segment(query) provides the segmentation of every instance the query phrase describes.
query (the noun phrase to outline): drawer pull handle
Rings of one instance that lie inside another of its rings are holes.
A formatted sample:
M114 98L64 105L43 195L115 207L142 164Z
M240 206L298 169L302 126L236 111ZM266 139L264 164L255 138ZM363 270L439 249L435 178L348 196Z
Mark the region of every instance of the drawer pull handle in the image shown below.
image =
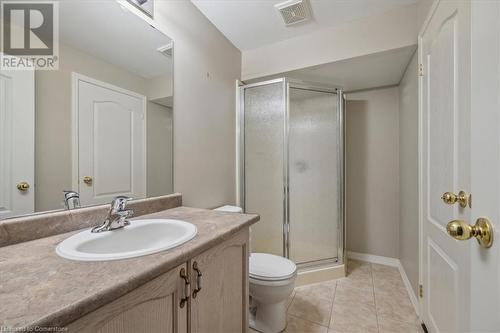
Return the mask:
M180 303L180 308L183 308L187 302L190 296L191 292L189 277L186 273L185 267L180 270L180 276L184 281L184 296L181 298Z
M196 287L193 291L192 296L194 298L196 298L197 294L201 291L202 287L202 275L201 271L198 266L197 262L195 261L192 266L193 269L196 273Z

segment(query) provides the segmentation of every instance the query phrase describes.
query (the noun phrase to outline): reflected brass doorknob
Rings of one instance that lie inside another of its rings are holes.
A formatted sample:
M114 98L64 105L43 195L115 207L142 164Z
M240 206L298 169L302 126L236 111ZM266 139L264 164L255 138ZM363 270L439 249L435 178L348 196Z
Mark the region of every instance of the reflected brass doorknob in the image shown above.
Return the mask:
M475 237L480 245L486 248L490 248L493 243L493 228L489 220L481 217L476 220L476 224L472 226L463 221L459 220L455 220L448 223L446 228L449 235L458 240L467 240L473 237Z
M17 189L20 191L24 192L28 191L28 190L30 187L29 183L25 182L21 182L17 184Z
M91 185L93 181L93 178L89 176L85 176L84 178L83 176L83 182L88 185Z
M460 191L457 195L453 193L449 192L445 192L441 197L443 201L447 204L452 205L458 202L462 208L466 208L468 204L470 207L470 197L466 192L462 191Z

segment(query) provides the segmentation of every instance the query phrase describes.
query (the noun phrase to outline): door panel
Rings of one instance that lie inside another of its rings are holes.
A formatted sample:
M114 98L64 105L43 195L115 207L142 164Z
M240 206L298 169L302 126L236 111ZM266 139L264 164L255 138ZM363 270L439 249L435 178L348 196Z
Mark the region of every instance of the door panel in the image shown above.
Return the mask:
M461 208L458 204L446 205L441 198L444 192L470 191L470 161L469 92L470 70L468 47L470 30L469 21L469 3L464 1L440 1L420 40L421 52L420 58L424 69L423 77L421 81L421 118L422 141L421 176L422 224L422 282L424 291L422 311L422 318L430 332L451 332L468 331L470 315L462 310L469 307L469 294L462 289L470 283L470 262L468 253L470 242L457 242L447 234L446 225L454 219L470 220L470 208Z
M144 198L146 194L146 178L145 97L108 84L78 75L75 79L76 99L75 105L78 118L78 143L77 147L78 151L78 183L81 201L82 205L108 203L117 195L124 195L136 198ZM89 184L82 181L84 177L92 177L92 182Z
M34 100L35 96L34 71L30 70L20 70L16 71L2 70L0 74L0 200L0 219L16 215L34 213ZM16 186L21 182L27 182L31 187L26 191L19 191Z
M128 110L126 106L113 102L102 101L104 102L94 102L93 130L94 138L93 152L94 168L94 178L100 180L94 183L94 194L96 197L105 196L110 194L133 193L133 187L132 168L133 148L131 144L133 134L131 130L133 125L133 113ZM109 161L115 161L120 164L111 163ZM114 129L111 134L110 128ZM120 146L120 150L115 148Z
M457 129L455 123L458 118L455 102L456 94L454 83L456 78L454 39L456 34L456 21L457 17L454 15L446 19L436 34L429 42L429 47L426 62L428 73L427 89L428 93L428 104L426 116L428 120L428 137L426 149L428 156L428 183L429 215L428 219L438 227L445 227L450 217L456 211L453 207L445 205L440 201L436 200L445 192L456 188L456 181L457 171L455 167L457 159Z
M198 287L196 280L197 273L192 269L195 262L202 275L201 280L201 290L196 295L191 297L190 321L191 325L190 332L195 333L222 333L247 332L248 326L248 231L244 230L227 241L201 254L190 261L192 290Z
M429 265L427 280L429 284L427 288L429 296L429 317L432 327L437 327L443 332L454 332L457 330L454 324L454 317L459 309L457 307L458 301L456 292L458 289L458 265L436 244L430 238L427 243L428 259L428 267Z

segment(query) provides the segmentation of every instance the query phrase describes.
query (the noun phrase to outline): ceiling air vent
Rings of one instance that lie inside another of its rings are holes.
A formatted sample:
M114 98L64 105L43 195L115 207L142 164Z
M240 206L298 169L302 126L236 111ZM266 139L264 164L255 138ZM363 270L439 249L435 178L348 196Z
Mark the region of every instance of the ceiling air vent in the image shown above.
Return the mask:
M309 5L308 0L290 0L277 4L274 6L280 13L286 25L290 25L310 20L311 18L311 13Z

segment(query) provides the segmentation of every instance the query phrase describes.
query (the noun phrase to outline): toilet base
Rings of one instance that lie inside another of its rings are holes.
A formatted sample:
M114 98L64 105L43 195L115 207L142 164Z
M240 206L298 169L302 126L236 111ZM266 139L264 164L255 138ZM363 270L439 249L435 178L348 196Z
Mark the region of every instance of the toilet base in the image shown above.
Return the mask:
M252 299L252 305L250 310L249 319L249 326L254 329L260 332L265 333L278 333L284 331L286 327L286 300L278 303L270 304L264 304L260 303L254 299Z

